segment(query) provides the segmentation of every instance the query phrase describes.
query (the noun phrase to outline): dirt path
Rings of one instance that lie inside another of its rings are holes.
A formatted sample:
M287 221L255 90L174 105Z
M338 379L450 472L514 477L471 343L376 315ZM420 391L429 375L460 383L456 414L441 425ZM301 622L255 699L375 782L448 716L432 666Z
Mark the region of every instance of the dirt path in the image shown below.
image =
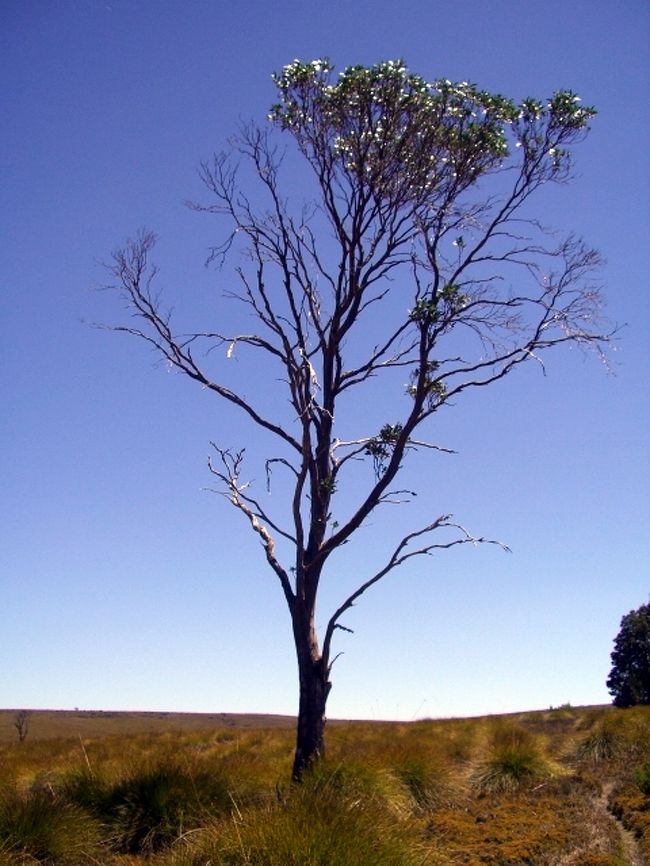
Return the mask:
M608 782L603 785L603 789L601 795L595 802L597 809L603 812L615 826L621 842L622 852L626 862L631 866L648 866L643 857L640 845L634 833L628 830L623 826L622 822L613 815L609 809L609 798L614 786L612 782Z

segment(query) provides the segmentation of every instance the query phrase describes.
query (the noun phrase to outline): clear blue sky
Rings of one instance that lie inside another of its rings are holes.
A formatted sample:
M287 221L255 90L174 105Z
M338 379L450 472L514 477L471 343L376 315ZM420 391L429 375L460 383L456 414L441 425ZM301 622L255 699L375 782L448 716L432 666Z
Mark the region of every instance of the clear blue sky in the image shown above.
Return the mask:
M221 2L217 0L5 0L0 10L2 112L2 438L0 707L294 712L298 697L289 624L280 590L241 519L222 499L206 492L208 440L255 449L255 433L190 383L158 366L145 346L83 323L121 319L116 298L92 289L105 279L99 262L143 224L158 231L161 281L185 317L210 315L209 293L219 298L231 276L202 267L208 246L218 238L218 225L183 205L202 196L197 164L222 146L241 118L263 119L274 96L270 74L292 60L329 56L338 67L400 57L426 78L469 80L518 99L570 87L601 111L588 140L576 149L577 181L549 198L541 219L583 235L608 261L602 272L611 319L626 324L613 359L614 375L574 351L548 357L546 379L532 366L486 392L470 396L435 422L434 438L460 453L428 462L412 520L449 511L475 532L508 542L511 556L492 548L464 549L421 561L387 579L345 620L356 632L339 638L330 716L404 719L607 702L608 655L622 615L648 600L649 434L648 118L650 15L647 2L473 0L460 4L416 0L400 8L393 2ZM350 561L361 573L376 541L371 524L362 534ZM340 600L341 586L324 589L322 610Z

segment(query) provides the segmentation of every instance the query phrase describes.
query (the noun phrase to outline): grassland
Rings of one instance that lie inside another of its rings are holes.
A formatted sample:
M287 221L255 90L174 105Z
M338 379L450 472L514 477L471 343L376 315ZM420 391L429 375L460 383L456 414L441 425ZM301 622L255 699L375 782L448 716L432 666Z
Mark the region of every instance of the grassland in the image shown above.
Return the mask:
M19 744L11 711L0 712L0 863L13 866L41 863L53 866L359 866L639 866L650 863L650 706L624 710L601 708L560 709L501 717L404 723L337 723L328 728L328 759L299 786L289 785L293 742L291 720L284 717L191 716L182 714L32 713L27 739Z
M225 728L250 729L287 728L292 729L295 725L295 718L290 716L245 714L203 714L158 712L80 711L32 710L28 712L29 740L67 738L93 738L105 736L128 736L140 734L166 733L172 731L187 733ZM0 744L12 742L18 737L14 724L18 710L0 710Z

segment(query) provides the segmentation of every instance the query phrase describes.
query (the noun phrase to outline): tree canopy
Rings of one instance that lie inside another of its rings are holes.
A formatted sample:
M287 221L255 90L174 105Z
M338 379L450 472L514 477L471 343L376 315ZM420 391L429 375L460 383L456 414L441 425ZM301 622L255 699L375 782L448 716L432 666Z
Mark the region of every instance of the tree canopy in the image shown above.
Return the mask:
M614 699L613 703L619 707L628 707L640 704L650 704L650 603L641 606L636 610L632 610L622 618L619 632L614 643L614 649L611 655L612 666L607 682L607 686Z

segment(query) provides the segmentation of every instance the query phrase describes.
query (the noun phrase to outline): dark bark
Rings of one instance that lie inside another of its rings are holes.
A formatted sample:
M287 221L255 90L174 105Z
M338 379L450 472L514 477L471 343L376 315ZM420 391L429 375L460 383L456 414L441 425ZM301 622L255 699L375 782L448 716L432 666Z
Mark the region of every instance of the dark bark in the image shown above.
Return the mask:
M292 775L295 781L300 781L305 771L324 757L325 748L324 739L326 718L325 713L327 700L331 686L326 659L320 654L312 615L304 617L299 614L294 617L294 635L298 664L300 693L296 745Z

